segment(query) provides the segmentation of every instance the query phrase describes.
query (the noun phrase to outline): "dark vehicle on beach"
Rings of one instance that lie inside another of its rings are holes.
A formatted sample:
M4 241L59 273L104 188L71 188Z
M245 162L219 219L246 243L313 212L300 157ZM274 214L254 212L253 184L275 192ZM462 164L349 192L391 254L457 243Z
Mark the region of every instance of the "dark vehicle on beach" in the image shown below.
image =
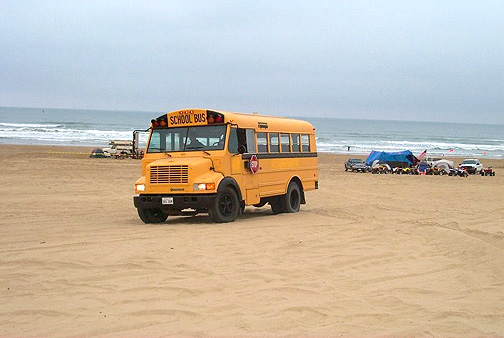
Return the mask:
M367 171L367 167L365 163L364 163L362 159L354 158L355 159L350 159L346 162L345 163L345 171L360 172L365 172Z

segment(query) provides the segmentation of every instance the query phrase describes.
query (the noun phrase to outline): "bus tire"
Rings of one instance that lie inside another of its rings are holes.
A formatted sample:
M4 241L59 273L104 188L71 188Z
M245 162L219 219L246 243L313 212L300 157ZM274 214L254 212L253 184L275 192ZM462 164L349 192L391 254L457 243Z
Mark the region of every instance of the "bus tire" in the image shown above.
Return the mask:
M302 197L301 192L299 186L296 182L291 181L288 187L287 194L279 196L274 198L270 203L273 213L273 214L284 213L294 213L299 211Z
M155 209L145 208L138 208L137 210L140 218L143 222L147 224L152 223L161 223L165 222L168 217L168 214L164 213L163 213L161 209L153 208Z
M214 222L221 223L228 222L232 222L238 217L241 206L236 193L234 189L230 186L225 186L218 192L214 202L212 206L208 211L210 215Z
M283 205L285 205L284 199L285 201L285 195L283 195L281 196L272 197L269 203L271 203L270 204L273 214L278 214L284 212Z
M299 187L297 183L293 182L290 182L287 192L284 199L281 201L285 204L283 206L284 212L290 213L294 213L299 211L301 202L301 192Z

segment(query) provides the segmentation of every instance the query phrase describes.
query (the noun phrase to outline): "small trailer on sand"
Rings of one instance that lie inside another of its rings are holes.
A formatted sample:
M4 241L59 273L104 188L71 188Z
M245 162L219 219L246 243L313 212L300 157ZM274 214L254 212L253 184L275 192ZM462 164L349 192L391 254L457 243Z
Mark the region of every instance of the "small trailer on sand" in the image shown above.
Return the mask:
M122 140L118 139L109 141L109 147L104 148L100 149L105 157L124 158L143 158L144 153L144 149L139 149L139 137L140 133L148 132L150 130L133 130L133 138L130 140Z

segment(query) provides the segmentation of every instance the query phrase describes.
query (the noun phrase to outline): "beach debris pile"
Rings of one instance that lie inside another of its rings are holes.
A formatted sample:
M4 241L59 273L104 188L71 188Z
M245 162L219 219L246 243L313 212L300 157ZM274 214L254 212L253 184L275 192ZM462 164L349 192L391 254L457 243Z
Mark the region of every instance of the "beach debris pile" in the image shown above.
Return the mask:
M109 143L110 147L103 148L104 154L105 152L105 156L110 157L129 157L133 155L134 153L133 141L131 140L110 140Z
M108 158L123 159L128 158L139 159L143 158L144 154L144 150L135 149L133 146L132 141L126 140L110 140L110 147L104 148L97 148L93 149L90 155L91 158Z
M97 148L93 150L90 156L92 158L112 158L121 159L128 158L139 159L143 158L144 154L144 150L139 149L139 137L140 133L144 133L148 130L134 130L132 139L128 140L122 140L118 139L109 141L109 147L103 148Z

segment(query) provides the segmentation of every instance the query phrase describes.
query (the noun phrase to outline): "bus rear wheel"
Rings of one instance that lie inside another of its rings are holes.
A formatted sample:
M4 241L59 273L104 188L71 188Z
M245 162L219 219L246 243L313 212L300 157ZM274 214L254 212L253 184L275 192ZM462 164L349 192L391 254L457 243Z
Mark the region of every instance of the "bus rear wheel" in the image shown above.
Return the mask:
M147 224L152 223L161 223L165 222L168 217L168 214L164 213L163 213L161 209L139 208L137 210L140 218L143 222Z
M285 199L283 208L285 212L290 213L294 213L299 211L301 202L301 194L300 189L297 183L293 182L292 181L289 185Z
M286 194L281 196L275 197L270 203L273 213L276 214L285 212L286 213L294 213L299 211L301 202L301 192L298 184L294 182L290 182Z
M283 207L282 207L284 203L283 200L285 196L283 194L282 196L272 197L272 198L269 203L271 203L270 204L273 214L278 214L284 212Z
M212 206L208 211L210 215L214 222L222 223L227 222L232 222L236 219L239 214L241 207L236 193L234 189L228 186L223 188L218 192L214 202Z

